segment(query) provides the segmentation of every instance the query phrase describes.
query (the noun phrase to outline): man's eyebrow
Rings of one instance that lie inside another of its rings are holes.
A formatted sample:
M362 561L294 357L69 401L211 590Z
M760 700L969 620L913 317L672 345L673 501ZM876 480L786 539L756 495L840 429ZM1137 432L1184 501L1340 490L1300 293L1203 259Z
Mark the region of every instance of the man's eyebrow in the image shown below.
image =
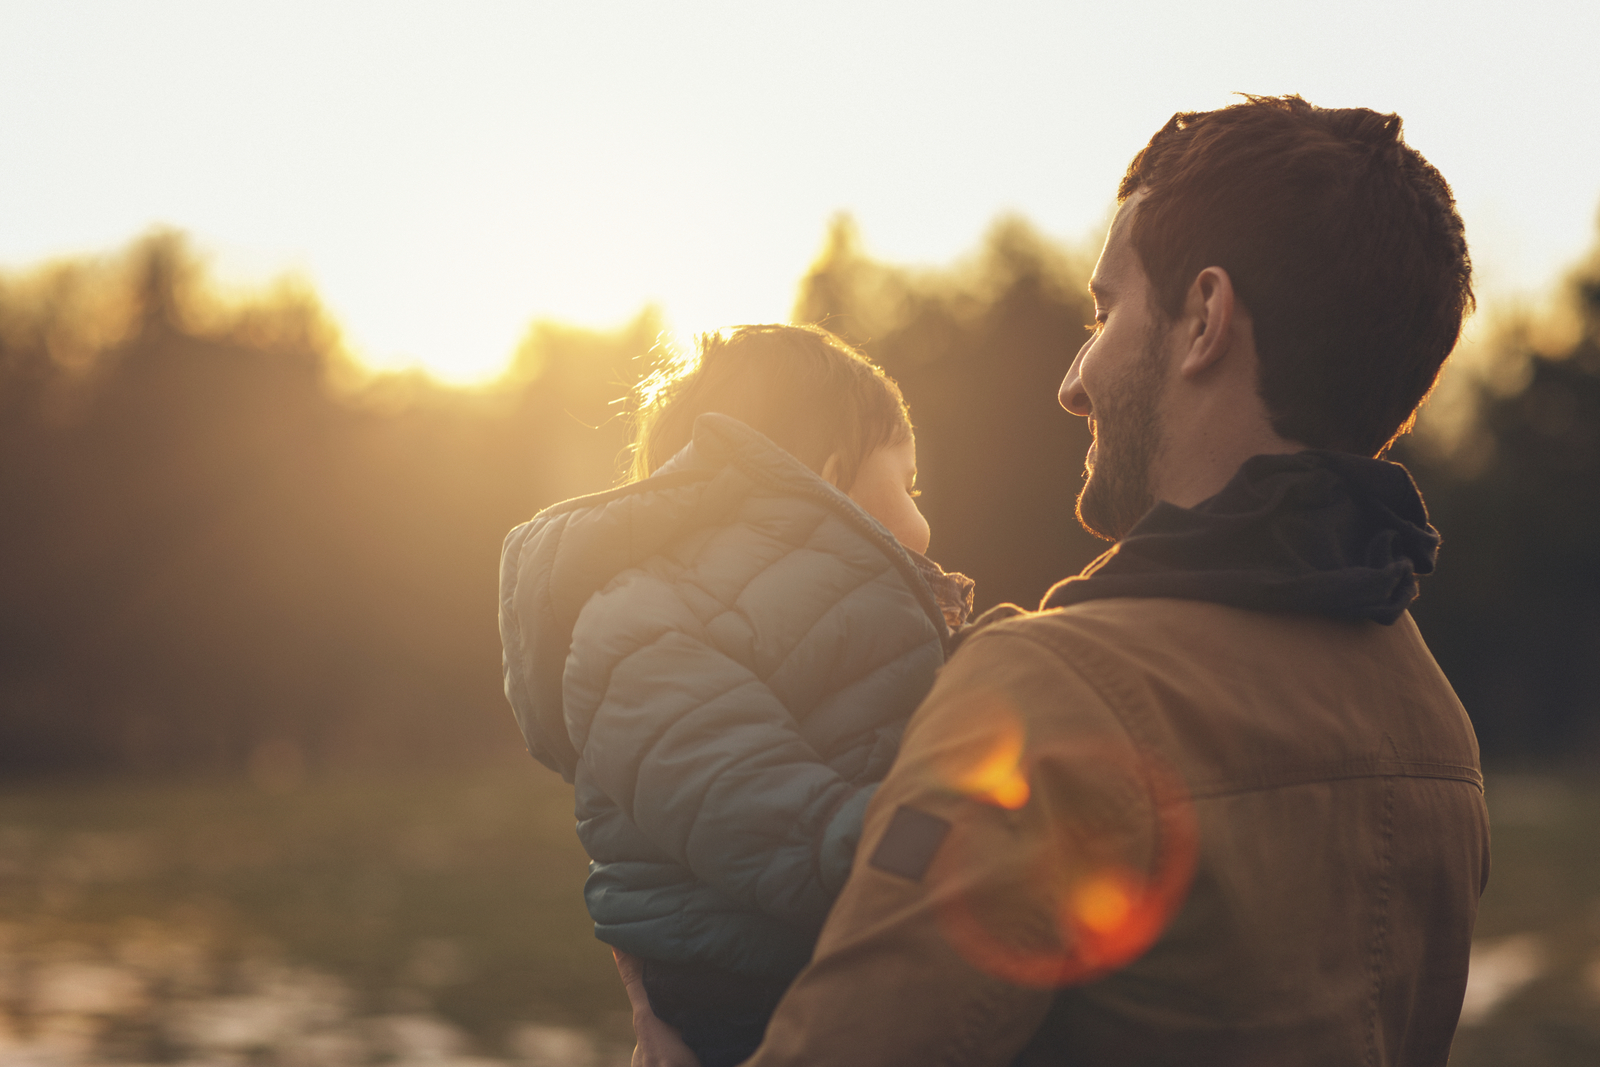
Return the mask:
M1102 280L1091 279L1088 284L1089 293L1095 300L1098 305L1109 302L1114 296L1113 289Z

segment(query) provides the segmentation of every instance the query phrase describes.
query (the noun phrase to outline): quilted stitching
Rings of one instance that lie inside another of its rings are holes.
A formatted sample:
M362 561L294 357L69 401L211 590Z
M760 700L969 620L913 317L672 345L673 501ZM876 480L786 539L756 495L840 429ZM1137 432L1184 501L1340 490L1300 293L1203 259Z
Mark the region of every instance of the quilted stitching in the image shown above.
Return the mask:
M860 819L859 774L869 762L883 763L884 730L909 716L942 660L943 621L930 592L898 544L847 498L753 432L719 416L709 416L714 441L697 422L694 449L713 459L686 455L662 481L559 504L525 526L509 591L502 590L508 696L514 701L552 690L549 663L559 663L559 738L549 737L550 717L516 707L532 745L574 749L563 770L594 785L610 780L614 797L580 790L579 829L592 856L624 857L593 865L591 905L604 939L642 955L793 972L843 876ZM684 677L665 660L697 663L698 677ZM531 592L541 625L526 627ZM651 842L630 859L627 841Z

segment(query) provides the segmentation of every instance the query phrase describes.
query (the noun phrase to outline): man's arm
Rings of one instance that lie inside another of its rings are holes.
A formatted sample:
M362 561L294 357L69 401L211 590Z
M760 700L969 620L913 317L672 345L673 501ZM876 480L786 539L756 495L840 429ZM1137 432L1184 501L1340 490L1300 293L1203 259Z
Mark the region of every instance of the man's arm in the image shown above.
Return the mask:
M1130 776L1100 771L1134 763L1133 747L1098 693L1058 656L1027 637L1025 621L975 638L954 657L908 729L901 755L870 807L853 871L821 935L815 957L781 1004L750 1067L835 1064L996 1065L1010 1063L1044 1020L1057 984L1074 977L1073 938L1062 933L1062 916L1073 886L1084 884L1086 864L1110 847L1125 859L1144 846L1138 826L1149 826L1149 797L1100 787Z

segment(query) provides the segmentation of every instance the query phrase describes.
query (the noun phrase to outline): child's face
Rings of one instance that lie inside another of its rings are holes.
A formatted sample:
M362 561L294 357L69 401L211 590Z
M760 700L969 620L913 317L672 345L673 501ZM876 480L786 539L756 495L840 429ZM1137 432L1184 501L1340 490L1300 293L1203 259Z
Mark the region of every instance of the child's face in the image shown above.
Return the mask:
M930 528L915 502L916 454L914 438L900 443L881 447L864 458L848 494L859 506L888 529L906 548L925 554L930 542Z

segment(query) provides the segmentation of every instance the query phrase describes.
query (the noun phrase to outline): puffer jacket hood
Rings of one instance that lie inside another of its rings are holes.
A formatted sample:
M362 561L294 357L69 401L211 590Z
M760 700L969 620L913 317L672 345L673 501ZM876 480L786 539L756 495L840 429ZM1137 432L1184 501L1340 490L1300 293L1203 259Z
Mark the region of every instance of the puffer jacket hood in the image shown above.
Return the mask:
M586 894L601 939L648 958L709 963L737 971L788 976L799 968L848 869L866 800L892 760L904 722L930 686L949 633L940 605L912 559L889 532L838 490L754 430L725 415L706 414L695 423L692 443L647 480L553 506L509 534L502 557L500 616L507 695L532 755L575 784L579 833L594 863Z
M941 607L909 554L887 530L845 495L755 430L730 417L712 413L697 419L691 444L643 481L555 504L511 531L504 542L501 564L501 624L506 691L531 755L571 783L578 758L564 718L561 682L575 624L584 605L619 573L648 559L688 532L726 523L753 488L810 499L848 523L897 567L943 638L950 636ZM513 671L511 657L515 649L529 670Z

